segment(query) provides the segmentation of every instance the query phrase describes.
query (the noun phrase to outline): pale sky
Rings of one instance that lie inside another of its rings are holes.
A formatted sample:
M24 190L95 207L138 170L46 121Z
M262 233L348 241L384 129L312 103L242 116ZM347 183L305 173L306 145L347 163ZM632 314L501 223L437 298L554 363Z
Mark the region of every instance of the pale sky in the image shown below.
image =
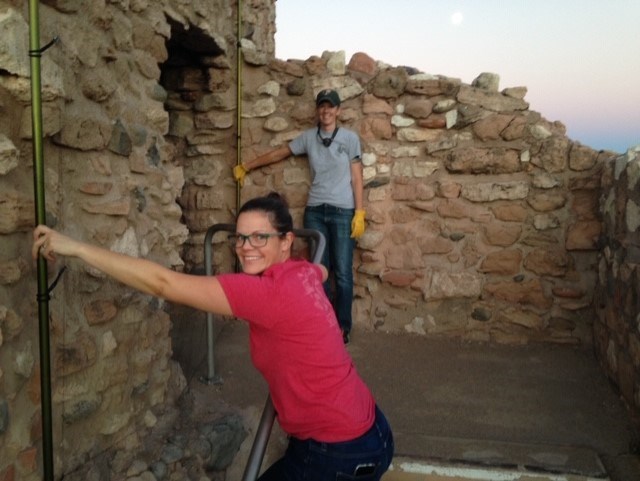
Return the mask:
M482 71L500 75L500 88L526 86L529 108L551 121L559 120L566 126L569 137L593 148L623 152L640 142L640 0L276 0L276 56L281 59L304 59L330 51L345 51L346 63L355 52L364 52L376 60L395 66L410 66L426 73L458 78L469 85Z

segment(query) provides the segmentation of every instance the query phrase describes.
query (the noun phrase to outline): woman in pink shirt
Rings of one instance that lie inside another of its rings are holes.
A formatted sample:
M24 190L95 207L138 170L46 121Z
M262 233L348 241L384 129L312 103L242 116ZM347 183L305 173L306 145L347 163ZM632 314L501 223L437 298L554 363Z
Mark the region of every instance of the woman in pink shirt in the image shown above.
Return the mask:
M243 273L204 277L176 272L147 260L127 256L71 239L45 226L38 226L34 231L33 257L41 255L52 262L59 255L79 258L91 266L142 292L209 312L241 318L249 323L251 355L254 364L267 381L279 424L291 438L286 453L260 477L259 481L379 480L390 464L394 448L391 430L368 388L359 376L347 351L332 307L322 287L328 275L324 266L290 258L294 239L292 219L286 204L277 193L266 196L253 199L243 205L238 214L235 234L229 236L242 266Z

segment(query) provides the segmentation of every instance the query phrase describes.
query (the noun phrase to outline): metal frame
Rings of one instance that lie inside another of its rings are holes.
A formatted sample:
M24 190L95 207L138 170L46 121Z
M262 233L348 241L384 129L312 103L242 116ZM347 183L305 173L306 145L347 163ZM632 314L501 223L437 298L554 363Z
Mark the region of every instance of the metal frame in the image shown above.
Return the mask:
M259 472L276 415L270 395L268 395L266 401L243 476L241 481L256 481ZM312 263L320 263L326 246L326 240L321 232L311 229L294 229L293 232L296 238L306 239L309 245L309 252ZM206 384L221 384L223 379L215 372L214 351L213 314L207 313L207 356L208 366L207 375L199 379ZM204 242L204 252L205 272L208 276L213 275L212 254L212 241L215 234L219 232L228 232L235 233L235 224L215 224L207 230Z

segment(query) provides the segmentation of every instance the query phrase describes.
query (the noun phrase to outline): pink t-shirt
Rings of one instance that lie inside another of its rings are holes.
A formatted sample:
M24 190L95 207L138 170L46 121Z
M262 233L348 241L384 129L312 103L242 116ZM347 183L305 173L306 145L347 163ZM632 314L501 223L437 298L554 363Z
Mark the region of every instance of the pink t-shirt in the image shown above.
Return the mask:
M322 273L318 266L303 260L289 260L272 266L260 275L226 274L218 277L235 316L247 320L250 327L250 348L253 363L266 379L280 425L285 432L299 439L312 439L323 442L337 442L355 439L372 427L375 415L375 403L372 395L358 374L344 345L335 315L322 286Z

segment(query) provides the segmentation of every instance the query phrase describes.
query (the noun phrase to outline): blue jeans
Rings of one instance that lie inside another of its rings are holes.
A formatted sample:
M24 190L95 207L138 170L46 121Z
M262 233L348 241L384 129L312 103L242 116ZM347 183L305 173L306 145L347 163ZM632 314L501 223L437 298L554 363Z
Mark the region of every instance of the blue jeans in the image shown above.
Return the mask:
M322 233L325 237L327 245L322 259L322 263L333 277L335 288L335 296L332 295L330 278L324 285L325 292L332 303L341 329L350 332L352 325L353 281L353 252L355 243L351 236L351 223L354 213L354 209L347 209L335 207L327 204L323 204L319 206L307 206L304 213L303 224L305 228L314 229Z
M383 413L376 405L376 416L373 426L363 435L351 441L332 443L324 443L311 440L299 440L295 438L290 438L289 445L284 456L270 467L263 475L259 477L258 481L343 481L351 480L368 481L378 481L390 465L394 451L394 445L393 436L389 425Z

